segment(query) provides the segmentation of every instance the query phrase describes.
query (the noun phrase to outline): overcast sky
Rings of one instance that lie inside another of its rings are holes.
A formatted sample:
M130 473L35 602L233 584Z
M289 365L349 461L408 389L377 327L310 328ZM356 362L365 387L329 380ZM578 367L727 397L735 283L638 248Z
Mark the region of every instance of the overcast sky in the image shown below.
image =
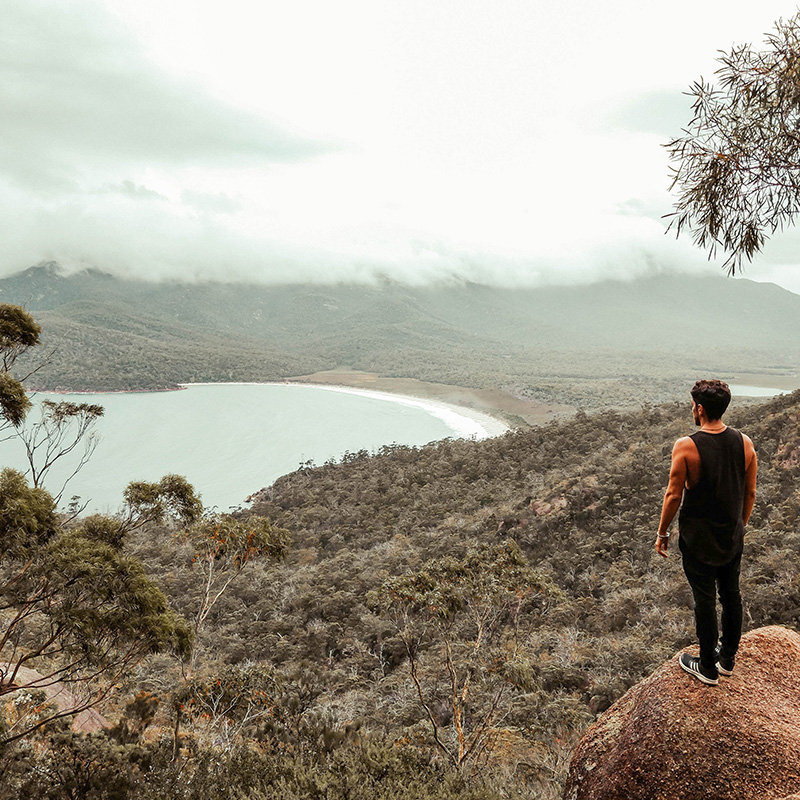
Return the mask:
M677 0L661 5L634 0L291 0L0 0L0 233L0 275L52 258L70 269L91 266L128 276L249 279L268 282L373 278L376 274L418 282L454 277L507 284L583 281L643 274L662 269L719 272L689 241L665 235L663 215L671 210L667 156L662 146L689 120L689 100L682 94L699 76L712 77L718 52L736 43L760 42L778 17L790 18L797 8L789 3ZM800 291L800 236L792 231L774 242L745 275Z

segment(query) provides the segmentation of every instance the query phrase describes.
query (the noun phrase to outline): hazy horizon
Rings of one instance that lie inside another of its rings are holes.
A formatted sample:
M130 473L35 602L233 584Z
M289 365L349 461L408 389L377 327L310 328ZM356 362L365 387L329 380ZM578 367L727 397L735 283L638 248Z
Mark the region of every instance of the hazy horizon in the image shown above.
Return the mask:
M390 275L378 272L339 277L318 274L309 279L292 281L290 277L257 274L211 275L141 275L129 274L117 275L98 266L90 267L74 265L72 269L56 261L42 261L6 275L0 275L0 281L20 275L30 269L45 268L66 279L94 274L114 277L124 281L139 281L156 284L178 284L199 286L213 284L240 286L252 285L266 288L307 287L367 287L398 286L413 289L476 286L501 289L540 289L596 286L607 283L625 283L662 277L689 277L737 281L756 281L749 274L728 276L721 270L709 270L703 273L695 273L676 267L654 268L640 274L578 274L568 283L558 280L558 275L546 276L539 284L533 285L529 282L497 284L490 281L483 282L456 274L430 276L427 280L418 276ZM795 291L774 281L762 280L756 282L774 285L790 293L800 295L800 285Z

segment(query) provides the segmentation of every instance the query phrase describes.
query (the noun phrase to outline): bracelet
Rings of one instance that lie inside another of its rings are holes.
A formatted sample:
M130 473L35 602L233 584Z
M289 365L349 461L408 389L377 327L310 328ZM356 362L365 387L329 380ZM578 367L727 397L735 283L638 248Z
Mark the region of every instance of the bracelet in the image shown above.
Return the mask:
M657 538L662 539L669 539L671 534L670 533L662 534L658 533L657 536Z

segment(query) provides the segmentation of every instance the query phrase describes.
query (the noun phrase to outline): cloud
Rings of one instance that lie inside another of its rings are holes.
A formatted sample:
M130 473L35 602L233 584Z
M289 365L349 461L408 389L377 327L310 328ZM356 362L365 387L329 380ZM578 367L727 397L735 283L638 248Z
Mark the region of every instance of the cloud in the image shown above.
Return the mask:
M85 0L9 0L3 3L3 20L0 32L0 170L21 185L42 190L71 187L92 177L93 170L109 172L138 166L227 166L258 162L284 162L311 157L332 148L332 144L309 140L263 117L229 105L185 79L167 74L149 62L133 37L101 7Z
M43 260L55 260L72 269L94 266L124 274L154 278L242 276L249 269L258 280L268 264L282 274L310 249L285 246L267 236L242 235L228 219L243 205L235 186L242 173L265 181L271 167L308 162L341 149L338 143L300 135L265 116L229 104L188 79L167 72L151 61L131 32L96 0L4 0L0 40L0 232L4 244L0 272L7 274Z
M670 211L667 155L662 145L686 123L689 113L680 89L642 92L642 86L664 86L676 55L662 43L663 57L630 62L649 47L637 28L610 55L600 23L652 12L630 0L626 12L611 20L588 3L577 32L574 13L517 0L499 11L482 0L456 6L413 2L414 15L389 2L259 4L244 0L135 0L4 0L0 33L0 275L53 259L71 270L92 266L127 276L278 282L374 281L378 276L418 283L456 279L512 286L632 277L666 269L715 270L688 240L665 236L663 215Z
M496 230L488 199L485 213L477 208L469 237L457 225L460 208L453 218L434 219L432 208L422 208L415 216L402 204L388 220L382 213L343 225L334 219L328 228L291 223L297 216L291 207L285 219L270 213L255 217L260 224L242 225L236 197L189 191L178 203L164 194L135 183L108 184L95 194L82 193L38 205L10 189L0 189L0 207L8 210L0 220L4 244L0 259L0 274L16 271L41 261L55 260L71 272L93 266L122 276L158 280L181 279L195 281L219 279L243 282L276 283L373 282L381 277L416 284L461 280L507 286L586 283L611 277L621 279L647 275L656 270L712 270L702 255L687 243L663 234L663 224L644 216L604 214L590 220L563 221L558 238L547 238L548 229L556 236L557 213L532 228L525 214L495 221L505 229ZM316 219L322 213L312 208Z

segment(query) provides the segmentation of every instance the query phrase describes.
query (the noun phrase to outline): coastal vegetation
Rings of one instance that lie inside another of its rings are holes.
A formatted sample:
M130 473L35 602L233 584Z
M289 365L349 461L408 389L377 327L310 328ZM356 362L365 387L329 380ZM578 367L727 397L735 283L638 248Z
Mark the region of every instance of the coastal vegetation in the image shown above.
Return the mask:
M561 791L570 754L586 725L631 687L694 638L690 597L675 554L665 563L652 549L672 442L691 428L687 402L651 405L643 392L634 411L604 410L478 442L451 439L418 448L390 446L373 455L360 451L319 467L305 465L257 493L252 508L233 515L203 516L190 487L178 477L128 487L124 516L81 519L58 516L47 493L10 471L3 475L2 659L96 692L82 695L107 721L90 732L70 727L71 718L34 685L17 688L4 666L0 796L138 800L148 798L348 798L447 799L557 798ZM742 574L746 629L772 624L800 627L800 493L800 391L762 404L731 409L728 421L753 437L760 459L759 496L749 528Z

